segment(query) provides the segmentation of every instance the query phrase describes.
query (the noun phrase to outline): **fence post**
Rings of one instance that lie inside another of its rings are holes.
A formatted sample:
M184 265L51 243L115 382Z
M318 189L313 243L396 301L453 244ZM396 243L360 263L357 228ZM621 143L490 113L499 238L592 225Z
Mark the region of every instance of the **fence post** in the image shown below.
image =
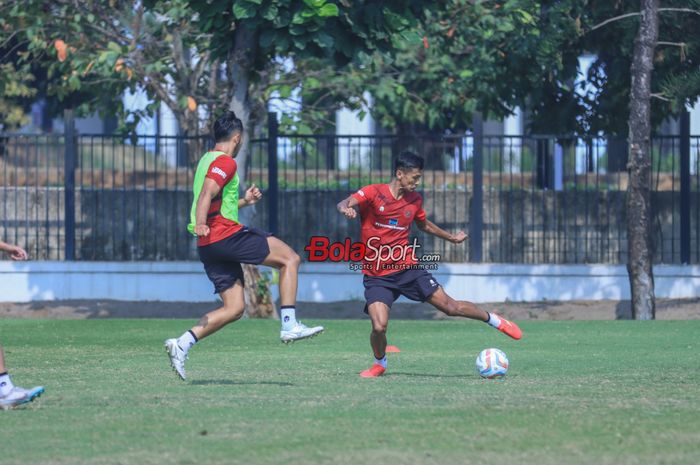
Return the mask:
M684 108L680 116L680 217L680 253L681 263L686 264L690 263L691 224L690 223L690 186L691 182L690 169L690 116L688 111Z
M278 206L279 196L278 173L278 161L277 157L278 147L278 136L279 130L276 112L268 112L268 190L267 195L268 199L269 221L269 230L274 234L278 234Z
M74 114L72 109L65 109L64 114L64 214L65 260L71 261L75 260L75 168L76 164L75 123Z
M478 263L482 261L483 249L483 156L483 148L484 144L483 135L483 121L481 113L474 113L473 118L473 136L474 140L473 169L472 173L473 177L472 185L473 191L472 201L470 207L470 236L469 240L470 254L470 261Z

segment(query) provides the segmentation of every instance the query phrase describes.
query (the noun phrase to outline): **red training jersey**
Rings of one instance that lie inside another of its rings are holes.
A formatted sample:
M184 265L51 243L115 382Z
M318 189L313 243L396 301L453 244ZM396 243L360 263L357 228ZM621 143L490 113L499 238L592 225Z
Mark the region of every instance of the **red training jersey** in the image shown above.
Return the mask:
M407 192L399 199L394 198L388 184L373 184L362 188L352 195L359 203L361 222L361 240L367 247L366 257L363 261L363 273L370 276L385 276L400 271L406 267L417 263L417 252L408 247L410 226L414 220L422 221L426 220L426 213L422 207L423 201L421 195L416 192ZM381 247L382 253L378 253ZM376 255L380 255L379 261Z
M214 180L221 189L217 195L212 200L207 216L207 224L210 228L210 233L207 237L198 237L198 246L203 246L211 244L224 239L234 234L242 229L243 225L235 221L228 219L221 215L222 196L224 192L224 187L234 180L237 169L237 164L235 160L229 156L225 155L221 155L214 160L210 165L207 171L205 178Z

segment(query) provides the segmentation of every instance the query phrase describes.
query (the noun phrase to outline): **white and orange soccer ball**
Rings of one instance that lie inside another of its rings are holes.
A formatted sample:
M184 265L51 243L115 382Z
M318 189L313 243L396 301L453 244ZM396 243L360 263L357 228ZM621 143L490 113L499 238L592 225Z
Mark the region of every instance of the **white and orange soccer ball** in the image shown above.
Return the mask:
M495 348L489 348L480 352L476 360L476 369L481 377L491 379L504 377L508 370L509 362L505 353L499 349Z

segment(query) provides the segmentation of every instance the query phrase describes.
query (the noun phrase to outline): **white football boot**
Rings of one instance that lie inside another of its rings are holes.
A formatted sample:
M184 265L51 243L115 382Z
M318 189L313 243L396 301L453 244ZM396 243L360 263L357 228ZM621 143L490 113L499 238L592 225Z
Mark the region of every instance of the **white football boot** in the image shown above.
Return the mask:
M44 388L40 386L29 389L25 389L20 387L15 386L6 396L0 398L0 407L4 410L10 409L15 407L32 401L44 392Z
M170 364L173 369L182 380L186 380L186 375L184 365L187 358L184 352L179 346L176 339L172 338L165 341L165 348L170 360Z
M316 336L324 331L324 327L322 326L308 327L299 321L290 329L288 330L281 329L280 333L280 339L284 344Z

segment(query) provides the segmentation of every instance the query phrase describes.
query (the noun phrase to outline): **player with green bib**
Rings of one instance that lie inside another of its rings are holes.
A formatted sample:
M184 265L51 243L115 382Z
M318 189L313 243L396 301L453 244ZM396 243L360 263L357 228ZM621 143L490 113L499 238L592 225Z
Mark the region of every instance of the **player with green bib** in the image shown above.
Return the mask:
M193 327L179 337L166 340L165 345L172 366L181 379L186 379L184 364L189 350L199 341L240 318L244 311L244 276L241 264L262 264L280 269L281 330L280 338L285 343L310 337L322 332L324 328L320 326L310 328L296 320L295 308L300 257L284 242L268 233L256 228L244 226L238 220L238 209L254 204L262 198L262 192L253 184L245 193L243 199L239 198L239 180L235 158L240 148L243 131L242 121L230 110L214 123L215 148L203 155L198 164L193 185L194 197L188 231L198 237L198 252L207 274L223 302L223 306L207 314Z

